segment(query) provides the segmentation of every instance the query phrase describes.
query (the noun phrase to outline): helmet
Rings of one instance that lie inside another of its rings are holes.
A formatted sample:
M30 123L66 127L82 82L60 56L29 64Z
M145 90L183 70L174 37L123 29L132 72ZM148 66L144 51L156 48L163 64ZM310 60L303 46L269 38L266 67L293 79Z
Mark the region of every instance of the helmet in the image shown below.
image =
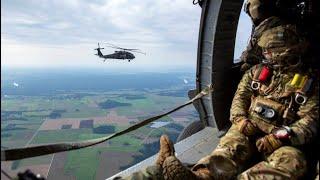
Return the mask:
M258 44L262 49L263 54L266 59L265 62L274 66L281 67L289 67L296 66L301 64L301 56L307 51L308 45L306 40L298 31L296 25L286 24L288 25L281 25L264 31L258 41Z
M275 15L274 7L276 7L276 0L247 0L244 6L244 10L251 18L254 24L257 25L265 19L273 15Z

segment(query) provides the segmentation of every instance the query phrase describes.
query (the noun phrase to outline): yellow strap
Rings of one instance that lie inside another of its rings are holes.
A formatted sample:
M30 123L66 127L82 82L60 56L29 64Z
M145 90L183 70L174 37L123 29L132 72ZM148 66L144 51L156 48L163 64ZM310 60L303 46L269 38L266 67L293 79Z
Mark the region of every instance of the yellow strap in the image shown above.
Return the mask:
M302 76L301 74L295 74L290 84L291 86L297 88L297 89L301 89L305 84L308 79L308 76L304 75L306 76Z

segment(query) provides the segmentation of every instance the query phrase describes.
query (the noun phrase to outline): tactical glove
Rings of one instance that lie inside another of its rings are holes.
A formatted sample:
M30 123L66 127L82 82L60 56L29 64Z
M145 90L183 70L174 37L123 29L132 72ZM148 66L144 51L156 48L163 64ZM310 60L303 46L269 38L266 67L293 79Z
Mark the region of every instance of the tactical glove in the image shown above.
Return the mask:
M260 132L260 129L253 124L250 120L243 118L236 122L236 125L239 131L245 135L247 136L251 136L255 135Z
M259 152L263 152L267 154L269 154L273 152L275 150L282 146L284 144L273 134L269 134L261 138L256 141L256 147L257 147Z

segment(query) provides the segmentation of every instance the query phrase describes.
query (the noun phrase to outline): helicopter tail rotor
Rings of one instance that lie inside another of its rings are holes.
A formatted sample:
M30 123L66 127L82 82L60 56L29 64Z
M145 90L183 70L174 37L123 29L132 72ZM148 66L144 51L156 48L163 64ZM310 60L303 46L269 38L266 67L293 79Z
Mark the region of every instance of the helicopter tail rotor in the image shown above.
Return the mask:
M103 49L105 48L101 48L99 42L98 44L98 48L97 48L93 50L98 50Z
M97 48L93 50L97 50L97 54L94 54L100 57L103 57L103 55L101 51L100 50L105 48L101 48L99 42L98 44L98 48Z

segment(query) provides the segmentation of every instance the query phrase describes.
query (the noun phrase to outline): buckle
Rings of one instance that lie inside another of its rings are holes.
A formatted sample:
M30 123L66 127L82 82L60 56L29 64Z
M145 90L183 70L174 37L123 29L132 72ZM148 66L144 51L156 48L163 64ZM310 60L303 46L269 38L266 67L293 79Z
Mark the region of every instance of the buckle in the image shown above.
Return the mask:
M254 81L252 81L251 84L251 88L254 90L259 90L261 85L260 82Z
M307 99L307 97L299 93L296 93L295 100L296 103L300 105L302 105L306 103Z
M257 106L254 109L255 112L264 118L272 120L270 119L273 119L276 115L276 111L273 109L269 107L261 105Z

